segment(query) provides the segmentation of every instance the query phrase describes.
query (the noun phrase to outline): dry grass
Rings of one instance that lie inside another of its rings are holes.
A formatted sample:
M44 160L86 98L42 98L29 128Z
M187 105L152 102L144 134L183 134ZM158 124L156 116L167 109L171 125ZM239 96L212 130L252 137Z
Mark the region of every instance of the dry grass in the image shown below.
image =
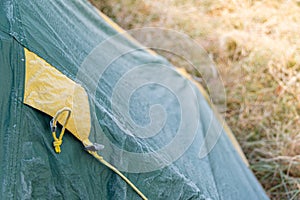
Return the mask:
M211 54L223 78L227 93L227 104L226 119L239 141L250 162L251 167L269 195L273 199L300 199L300 102L300 2L289 0L217 0L213 1L207 0L200 1L190 0L146 0L142 1L126 0L113 0L109 1L91 0L95 5L125 29L154 26L163 27L177 30L186 33L198 42Z

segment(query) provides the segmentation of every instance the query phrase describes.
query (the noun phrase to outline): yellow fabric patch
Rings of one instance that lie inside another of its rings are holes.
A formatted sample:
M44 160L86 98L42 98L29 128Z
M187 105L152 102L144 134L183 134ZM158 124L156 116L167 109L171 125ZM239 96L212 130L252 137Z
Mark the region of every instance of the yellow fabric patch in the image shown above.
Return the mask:
M90 145L91 143L88 138L90 133L91 125L90 112L88 96L83 87L73 81L35 54L26 49L25 49L26 66L25 89L23 102L28 105L45 113L51 116L55 115L57 111L67 106L73 110L66 128L76 137L86 145ZM65 119L66 112L59 117L58 121L61 125Z

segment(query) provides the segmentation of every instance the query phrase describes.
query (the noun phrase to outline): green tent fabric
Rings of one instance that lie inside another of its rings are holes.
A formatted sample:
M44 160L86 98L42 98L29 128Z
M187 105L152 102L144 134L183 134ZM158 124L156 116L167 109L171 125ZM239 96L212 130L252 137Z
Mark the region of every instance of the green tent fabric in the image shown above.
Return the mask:
M136 66L147 64L159 68L161 64L173 67L164 58L150 54L122 35L116 40L120 43L111 43L107 51L103 51L100 58L96 62L101 66L105 66L112 56L120 53L124 49L135 49L135 51L121 56L110 63L96 87L95 96L92 96L93 89L89 77L84 75L78 78L79 69L93 50L102 42L119 33L99 15L94 7L84 0L64 1L49 1L1 0L0 5L0 103L1 109L0 116L0 161L1 167L0 176L1 188L0 199L141 199L138 195L117 175L86 152L80 142L70 134L65 134L62 153L57 155L53 150L49 123L51 117L23 103L25 71L24 47L38 55L72 80L81 84L89 94L91 104L96 106L90 110L93 114L91 136L93 142L101 143L105 135L116 146L127 151L140 153L154 151L165 145L174 135L179 127L179 103L172 93L156 84L143 86L132 95L130 102L132 120L139 124L144 125L149 123L148 112L152 104L161 104L167 112L165 125L156 136L149 139L140 138L125 133L116 119L121 116L113 116L111 101L114 88L120 78ZM154 171L130 172L132 165L147 165L147 160L143 163L129 163L122 169L127 177L150 199L269 199L252 173L244 163L234 148L224 131L213 149L206 157L198 159L199 148L208 132L223 129L205 99L193 85L197 97L186 97L187 100L197 102L200 122L193 142L183 155L168 165ZM177 93L185 95L190 82L171 71L166 78L170 83L177 79ZM105 148L101 154L113 164L122 159L122 155L106 151L110 144L106 144ZM157 74L146 67L139 72L145 77L151 77ZM95 124L100 124L102 132L99 132ZM209 127L211 123L214 128Z

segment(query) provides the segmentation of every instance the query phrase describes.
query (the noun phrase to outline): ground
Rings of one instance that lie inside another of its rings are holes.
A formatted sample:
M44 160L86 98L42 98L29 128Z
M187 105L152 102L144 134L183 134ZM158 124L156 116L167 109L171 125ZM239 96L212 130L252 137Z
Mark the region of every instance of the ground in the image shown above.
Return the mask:
M146 0L142 1L126 0L91 0L93 4L110 17L123 28L127 30L134 28L149 27L162 27L178 31L186 34L203 46L213 60L221 75L226 91L226 109L222 111L225 118L241 145L250 163L251 168L271 199L300 199L300 120L299 116L300 108L300 1L286 0L204 0L200 1L190 0ZM187 66L188 71L199 81L199 74ZM175 58L175 64L181 65ZM164 55L172 60L172 56Z

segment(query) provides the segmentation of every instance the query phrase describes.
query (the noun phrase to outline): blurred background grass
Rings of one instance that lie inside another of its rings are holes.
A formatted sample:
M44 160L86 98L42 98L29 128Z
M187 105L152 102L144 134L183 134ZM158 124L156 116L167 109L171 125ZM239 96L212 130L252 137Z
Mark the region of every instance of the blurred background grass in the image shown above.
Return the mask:
M202 45L212 58L221 74L227 93L227 107L223 114L241 145L250 163L250 166L270 197L274 199L300 199L300 121L299 117L300 109L300 1L292 0L204 0L200 1L189 0L91 0L92 3L126 30L144 27L162 27L172 29L186 34ZM193 69L186 68L192 75L199 76Z

